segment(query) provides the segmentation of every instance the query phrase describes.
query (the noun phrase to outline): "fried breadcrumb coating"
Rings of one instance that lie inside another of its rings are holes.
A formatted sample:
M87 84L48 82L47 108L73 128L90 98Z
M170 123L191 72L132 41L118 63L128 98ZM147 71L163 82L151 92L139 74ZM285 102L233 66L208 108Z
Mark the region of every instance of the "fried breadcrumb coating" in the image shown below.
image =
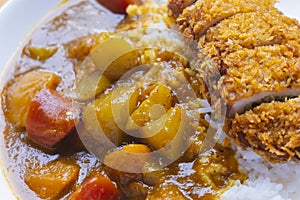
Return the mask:
M193 4L196 0L169 0L168 4L168 8L171 13L172 16L176 18L182 13L185 8Z
M296 98L288 100L284 102L278 102L274 101L270 103L264 103L259 106L240 115L237 114L231 122L231 128L227 133L234 138L236 144L245 148L250 147L267 160L274 162L288 161L294 158L299 158L300 154L299 152L300 140L300 98Z
M206 32L208 28L216 24L222 20L226 18L230 17L238 13L248 12L255 11L261 7L269 6L273 6L276 2L276 0L263 0L265 1L257 0L199 0L194 4L184 9L181 15L177 19L177 23L184 35L190 38L199 39L201 35L202 35ZM175 12L175 10L171 8Z
M283 45L274 45L272 46L263 46L252 49L244 49L231 53L223 60L223 64L226 69L226 75L222 76L218 83L218 88L221 92L221 95L227 100L227 104L231 105L236 102L245 98L249 98L259 93L266 92L280 92L286 89L300 88L300 57L294 57L293 52L289 51L287 46Z
M297 21L286 16L281 12L275 8L269 8L265 9L261 9L254 12L244 13L240 13L223 20L215 26L211 27L206 34L201 37L199 41L199 50L210 51L209 56L220 56L224 57L230 53L245 48L252 49L259 46L264 46L278 44L285 44L290 41L296 41L295 46L291 43L289 48L299 55L300 55L299 51L300 31L299 24Z

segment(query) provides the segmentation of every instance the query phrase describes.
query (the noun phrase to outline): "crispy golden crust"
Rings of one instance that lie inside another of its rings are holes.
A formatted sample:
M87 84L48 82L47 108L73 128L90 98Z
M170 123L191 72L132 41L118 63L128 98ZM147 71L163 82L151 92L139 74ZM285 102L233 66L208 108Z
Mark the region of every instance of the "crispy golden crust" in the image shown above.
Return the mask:
M293 99L287 100L284 102L274 102L261 104L261 105L240 115L236 114L235 118L231 122L231 128L228 133L229 135L233 137L238 145L244 147L250 147L266 159L273 162L288 161L294 158L299 158L299 151L298 147L300 146L300 98Z
M273 6L275 2L274 0L265 1L253 0L248 1L238 0L198 0L195 4L184 9L182 14L177 19L177 23L186 37L193 38L199 41L199 63L195 67L200 73L200 79L205 87L200 89L210 101L216 110L216 116L227 114L225 132L235 140L236 144L246 148L250 147L267 160L274 162L285 162L295 158L300 159L300 97L282 102L263 103L251 110L247 111L239 109L258 101L264 102L268 96L288 96L299 95L300 83L300 27L298 22L285 16Z
M182 13L184 9L194 3L197 0L169 0L168 4L168 8L172 16L176 18Z
M205 63L199 66L199 71L206 76L204 79L208 88L212 90L219 90L229 105L229 106L243 98L248 98L257 93L271 91L279 92L279 90L288 88L299 87L297 80L299 71L299 64L296 58L300 56L299 50L300 48L300 31L298 22L285 16L275 8L261 11L245 13L241 13L222 21L217 25L209 29L206 35L202 36L199 42L199 59ZM206 62L210 59L209 66Z
M253 49L243 49L230 54L223 60L223 65L226 70L226 75L222 76L218 83L218 88L221 92L222 97L226 99L228 106L244 98L249 98L259 93L266 92L280 92L286 89L300 88L300 58L294 57L293 52L289 51L285 45L274 45L272 46L264 46Z
M241 13L235 15L222 21L215 26L210 28L205 35L202 36L199 41L199 49L204 49L202 48L210 49L210 56L225 56L229 53L245 48L249 48L251 49L255 47L277 44L286 44L289 40L297 41L297 45L295 49L300 47L299 43L300 39L300 31L298 22L295 20L285 16L275 8L270 8L266 9L262 9L255 12ZM295 53L300 54L298 49ZM291 46L291 50L295 48Z
M258 8L268 6L273 6L277 0L267 0L263 1L259 0L204 0L199 0L194 4L184 9L182 14L177 18L177 23L182 31L187 37L192 38L199 39L201 35L205 33L208 28L214 25L224 19L232 16L238 13L256 11Z
M225 105L228 110L227 115L232 115L231 108L237 103L245 99L254 97L254 96L265 93L280 93L284 91L296 89L299 90L300 86L300 58L289 49L288 45L274 45L270 46L263 46L250 49L242 48L242 49L229 54L222 58L218 57L211 58L208 56L203 58L197 69L201 77L202 85L207 86L201 90L205 97L209 98L210 102L216 106L217 101L221 98L222 104Z

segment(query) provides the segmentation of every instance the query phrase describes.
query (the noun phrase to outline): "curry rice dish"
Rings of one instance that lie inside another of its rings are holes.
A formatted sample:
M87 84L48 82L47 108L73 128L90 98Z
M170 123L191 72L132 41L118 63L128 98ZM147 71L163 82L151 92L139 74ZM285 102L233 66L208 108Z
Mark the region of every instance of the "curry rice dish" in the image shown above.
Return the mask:
M294 186L300 184L295 178L300 172L300 167L293 161L298 159L299 105L298 69L299 23L287 17L274 7L275 1L193 0L184 0L155 3L151 1L134 1L137 5L128 5L126 15L114 14L94 0L73 0L65 3L38 27L25 41L24 45L12 63L12 77L2 90L1 103L5 118L4 142L5 146L1 147L7 176L17 196L22 199L148 199L252 199L254 194L257 199L294 199L299 195ZM218 133L225 131L220 140L208 150L203 151L207 141L213 139L208 136L213 125ZM225 115L226 127L221 127L213 121L213 113ZM199 46L196 51L189 51L184 37L195 40ZM186 95L187 101L181 101L179 94L186 94L186 84L196 95L192 97ZM103 69L110 56L123 53L108 65L107 69ZM191 52L198 61L195 66L186 59ZM115 146L109 150L105 149L106 143L102 141L104 136ZM251 151L244 151L232 144L229 138L233 138L235 144L244 148L251 147ZM152 153L159 151L159 162L153 162ZM124 6L112 10L125 13ZM146 71L133 71L142 65ZM110 5L104 4L109 8L116 6L112 0ZM279 162L284 164L274 164L266 161ZM263 157L254 155L253 150ZM162 165L171 159L169 165ZM123 115L125 109L129 115ZM181 29L181 34L175 31ZM98 156L98 151L104 158ZM211 108L206 99L212 104Z

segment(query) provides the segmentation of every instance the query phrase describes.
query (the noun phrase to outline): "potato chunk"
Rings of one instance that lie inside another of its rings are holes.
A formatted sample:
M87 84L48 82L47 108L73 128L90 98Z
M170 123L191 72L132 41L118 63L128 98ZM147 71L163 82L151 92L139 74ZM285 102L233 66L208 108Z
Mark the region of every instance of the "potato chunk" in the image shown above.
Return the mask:
M187 199L184 195L179 189L176 185L172 184L166 184L162 187L158 187L151 191L151 192L146 198L146 200L166 200L164 199L173 200L187 200Z
M34 59L41 61L44 61L48 59L54 55L57 52L58 48L57 46L51 46L41 47L29 45L24 48L24 53L31 58Z
M152 119L159 118L160 113L166 112L166 111L170 109L172 101L171 91L170 88L163 84L158 84L150 93L149 98L143 101L141 105L133 112L131 116L128 120L126 127L127 130L132 131L137 130L145 125L145 123L152 121L150 120ZM162 108L165 110L161 111L161 109Z
M130 86L121 86L117 87L112 91L105 93L84 109L82 117L85 129L94 135L101 133L103 131L107 138L115 144L120 145L123 140L123 136L124 134L122 130L124 130L129 116L136 109L139 99L140 89ZM102 138L98 135L94 138ZM101 132L100 127L102 130Z
M24 127L27 114L28 110L28 104L36 94L39 91L43 88L49 88L54 89L60 83L60 78L55 74L51 72L47 71L32 71L15 78L12 84L8 86L4 93L5 97L6 97L5 102L5 106L4 111L7 118L9 122L13 123L19 127Z
M169 157L177 156L181 153L184 142L185 141L184 136L184 129L187 128L188 118L183 107L177 106L178 107L173 107L164 115L158 119L150 123L146 126L141 129L141 133L144 138L145 142L156 150L159 150L169 145L168 147L162 150L162 153Z
M133 49L130 43L126 40L122 38L110 37L110 38L104 41L97 46L94 47L92 52L91 53L91 57L93 62L100 71L103 71L105 76L110 80L113 81L118 80L127 70L127 69L123 67L119 67L123 65L120 65L116 68L111 68L109 67L111 63L120 57L120 56L129 52Z
M111 92L101 96L101 97L91 104L87 106L83 112L83 116L82 117L85 129L89 131L90 133L95 134L101 134L103 130L103 132L106 136L108 138L115 144L117 145L121 144L123 138L123 134L122 130L118 127L115 121L112 111L112 94Z
M112 96L112 111L116 122L121 129L124 130L126 129L126 124L130 115L134 112L138 105L139 100L141 97L142 89L137 87L132 86L129 86L125 87L115 87Z
M109 87L111 86L111 82L103 75L99 75L98 73L94 73L86 76L78 82L75 91L76 97L78 101L85 101L94 99L97 96L103 92Z
M36 167L38 168L28 170L26 174L25 181L29 188L37 194L40 198L45 199L56 199L66 194L71 188L76 181L78 177L80 168L76 165L67 163L59 160L56 160L45 165L41 167Z
M109 153L105 156L104 161L105 169L108 175L112 180L117 182L118 184L125 185L132 182L142 180L142 173L146 164L150 163L152 158L150 154L151 152L150 148L145 145L141 144L131 144L122 147L113 151Z
M52 148L68 135L72 130L74 130L79 121L79 109L71 100L64 97L57 92L53 90L45 89L41 89L31 101L28 106L28 112L25 124L27 132L28 137L35 142L40 145L47 148Z

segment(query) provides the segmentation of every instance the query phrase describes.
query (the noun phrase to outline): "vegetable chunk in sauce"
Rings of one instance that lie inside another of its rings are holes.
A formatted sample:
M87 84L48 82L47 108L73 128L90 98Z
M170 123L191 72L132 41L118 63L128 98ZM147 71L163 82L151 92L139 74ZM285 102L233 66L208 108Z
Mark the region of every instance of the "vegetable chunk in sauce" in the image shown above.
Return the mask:
M66 163L59 161L56 161L48 163L40 168L39 167L34 169L28 170L25 178L25 182L29 187L32 190L42 199L56 199L62 196L66 193L71 189L73 184L75 183L79 173L79 166L74 164Z
M28 137L40 145L48 148L52 148L65 138L69 133L75 129L75 127L79 121L79 110L78 106L73 104L71 100L64 98L58 93L55 91L47 89L41 89L31 101L28 106L28 111L25 125Z

